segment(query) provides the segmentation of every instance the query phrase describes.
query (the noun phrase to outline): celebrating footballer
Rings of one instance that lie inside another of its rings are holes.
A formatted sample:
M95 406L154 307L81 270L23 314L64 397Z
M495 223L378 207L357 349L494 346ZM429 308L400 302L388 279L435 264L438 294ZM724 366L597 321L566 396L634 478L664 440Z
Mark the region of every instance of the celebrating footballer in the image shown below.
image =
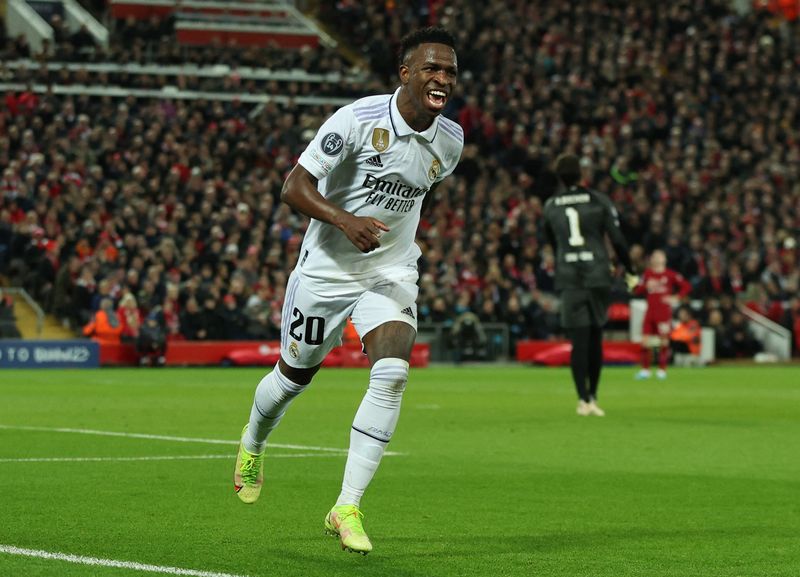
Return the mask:
M414 241L423 203L458 164L463 145L463 131L457 124L441 116L456 85L458 69L453 37L442 28L425 28L408 35L401 43L399 58L400 85L394 93L364 98L337 110L321 127L285 181L281 200L311 219L301 249L299 262L288 280L281 327L281 357L273 371L258 384L248 423L243 430L234 476L235 489L242 502L255 503L263 485L264 456L268 438L295 397L306 388L333 347L339 344L346 320L351 317L371 366L367 391L354 417L350 434L350 445L340 494L324 519L324 530L338 537L343 549L366 554L373 548L363 526L360 502L395 431L409 371L409 360L416 335L419 249Z

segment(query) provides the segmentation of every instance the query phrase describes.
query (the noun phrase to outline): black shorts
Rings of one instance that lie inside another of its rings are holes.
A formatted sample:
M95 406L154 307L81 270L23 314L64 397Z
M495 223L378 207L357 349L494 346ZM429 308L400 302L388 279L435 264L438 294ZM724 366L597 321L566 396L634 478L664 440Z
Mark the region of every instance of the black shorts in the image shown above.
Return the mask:
M561 326L566 329L593 326L602 327L607 321L607 312L610 301L610 289L606 287L599 287L586 289L563 289L561 296Z

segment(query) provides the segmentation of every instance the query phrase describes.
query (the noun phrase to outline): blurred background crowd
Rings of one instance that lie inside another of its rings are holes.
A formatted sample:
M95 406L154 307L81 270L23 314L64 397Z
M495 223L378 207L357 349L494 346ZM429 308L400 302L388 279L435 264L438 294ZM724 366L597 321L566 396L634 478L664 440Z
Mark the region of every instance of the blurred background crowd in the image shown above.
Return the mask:
M0 38L0 79L25 84L108 84L158 88L176 79L47 67L47 62L193 63L341 74L345 81L312 83L181 76L180 88L316 96L359 96L392 90L396 82L395 49L403 34L433 22L454 31L458 40L459 86L444 113L464 127L466 145L460 167L441 187L419 230L422 258L419 320L449 323L468 310L485 322L507 323L513 340L558 335L557 299L553 292L553 254L543 243L540 209L555 186L548 170L558 153L579 154L586 183L610 196L618 206L635 265L642 271L652 249L665 249L669 265L689 279L701 322L715 329L719 356L750 356L754 347L736 305L741 302L800 335L800 25L761 9L740 15L724 0L660 2L509 0L500 3L319 1L318 18L369 65L366 71L331 49L261 50L221 46L186 48L172 42L170 20L118 21L110 48L101 51L82 33L61 34L54 45L34 54L20 38ZM278 200L282 181L318 127L337 107L274 102L257 108L240 102L42 95L29 89L6 92L0 106L0 274L12 284L25 286L48 311L79 332L104 307L130 337L157 306L173 339L270 339L278 337L285 280L295 263L307 221ZM32 65L12 68L9 61L25 57ZM101 13L105 3L92 1L92 9Z

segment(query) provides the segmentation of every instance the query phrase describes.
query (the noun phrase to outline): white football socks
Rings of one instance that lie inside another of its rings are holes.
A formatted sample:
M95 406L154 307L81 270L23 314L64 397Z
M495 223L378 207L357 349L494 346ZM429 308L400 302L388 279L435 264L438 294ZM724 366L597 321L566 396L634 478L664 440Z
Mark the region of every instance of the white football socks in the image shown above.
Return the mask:
M295 397L305 389L305 385L300 385L290 380L281 373L277 363L274 370L262 379L256 390L248 427L246 432L242 439L244 447L249 453L262 453L266 447L266 441L269 434L279 423L287 408Z
M350 444L341 493L335 505L353 504L357 506L378 467L386 447L394 432L399 416L402 397L408 377L409 363L399 358L385 358L377 361L371 369L369 387L355 416L350 435Z

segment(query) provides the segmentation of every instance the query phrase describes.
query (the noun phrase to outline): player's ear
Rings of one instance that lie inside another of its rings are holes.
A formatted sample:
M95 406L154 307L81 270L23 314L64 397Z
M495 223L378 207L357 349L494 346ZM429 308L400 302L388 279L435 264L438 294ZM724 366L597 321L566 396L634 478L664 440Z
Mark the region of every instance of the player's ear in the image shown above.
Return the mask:
M407 85L409 81L410 73L410 69L405 63L400 65L399 70L399 77L402 85Z

